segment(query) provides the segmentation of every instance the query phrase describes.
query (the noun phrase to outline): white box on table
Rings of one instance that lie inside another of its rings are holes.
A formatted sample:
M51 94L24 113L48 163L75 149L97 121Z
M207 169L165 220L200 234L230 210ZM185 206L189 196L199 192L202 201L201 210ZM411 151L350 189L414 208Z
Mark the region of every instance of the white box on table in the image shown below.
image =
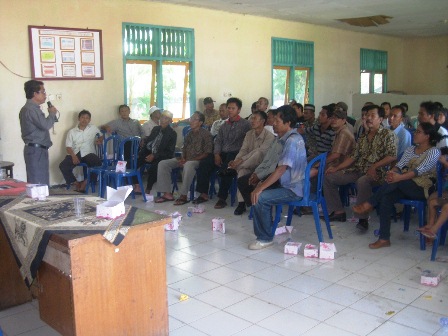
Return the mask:
M293 242L287 242L284 247L284 253L286 254L290 254L297 255L299 251L302 244L303 243Z
M329 243L321 242L320 245L320 249L319 258L322 259L334 259L334 253L337 252L334 243Z
M27 184L26 187L26 195L34 199L38 198L43 197L49 196L49 192L48 185L42 184Z
M225 222L224 218L218 218L220 217L212 219L212 230L214 231L218 231L224 233L225 233Z
M316 245L310 244L306 244L304 248L304 257L307 258L318 258L318 249Z
M122 186L115 189L107 186L107 201L97 205L96 208L96 216L98 217L112 219L119 217L125 213L125 209L124 202L125 200L133 190L132 186Z

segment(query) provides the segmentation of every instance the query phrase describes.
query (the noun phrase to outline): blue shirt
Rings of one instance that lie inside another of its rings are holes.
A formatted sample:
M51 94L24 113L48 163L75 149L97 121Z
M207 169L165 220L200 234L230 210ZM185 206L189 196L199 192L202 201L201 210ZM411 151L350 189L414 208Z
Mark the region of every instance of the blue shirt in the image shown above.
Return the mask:
M397 156L398 160L400 159L406 149L407 148L411 146L411 135L409 131L405 128L403 123L400 123L400 124L397 128L393 130L394 133L397 137L398 142L397 145Z
M278 162L278 166L286 165L287 168L284 174L280 178L280 182L283 187L292 190L298 197L303 197L303 184L307 162L306 156L305 143L301 135L294 129L292 129L283 136L278 141L284 144L283 149Z

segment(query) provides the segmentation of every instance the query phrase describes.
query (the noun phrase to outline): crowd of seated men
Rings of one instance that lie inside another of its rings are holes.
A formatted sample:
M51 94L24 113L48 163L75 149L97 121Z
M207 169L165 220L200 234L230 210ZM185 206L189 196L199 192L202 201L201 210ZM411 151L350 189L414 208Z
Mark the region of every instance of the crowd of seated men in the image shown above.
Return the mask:
M195 176L197 197L192 202L197 204L209 201L210 176L216 174L219 178L218 198L214 207L218 210L227 206L227 198L234 179L238 180L238 205L234 211L235 215L242 215L248 206L254 205L254 193L260 196L258 187L272 178L285 154L287 139L282 140L280 134L298 134L304 142L306 162L322 153L327 153L326 169L323 189L331 220L345 222L347 216L338 189L349 184L356 184L357 200L354 211L359 219L355 227L365 232L369 227L369 213L375 206L380 208L380 239L369 247L376 248L390 246L390 208L399 196L424 200L434 193L436 163L440 156L440 148L448 147L447 112L440 103L422 102L418 112L418 126L407 115L407 103L393 106L386 101L378 105L367 101L362 108L361 116L357 121L347 116L348 105L344 102L332 103L322 106L316 119L316 107L311 104L303 105L292 100L287 109L283 107L269 109L269 101L262 96L252 104L251 114L245 119L240 116L243 104L241 100L234 97L230 98L215 111L212 97L204 98L205 112L195 112L189 119L182 121L189 124L188 133L184 134L184 142L181 157L175 157L175 146L177 139L172 113L155 107L150 108L150 120L141 126L139 121L130 118L129 106L123 105L118 109L120 117L100 127L107 132L115 132L122 137L137 136L142 138L138 165L148 164L146 194L155 190L161 194L156 203L174 201L174 205L182 205L188 202L187 193ZM91 116L88 111L81 111L78 124L67 136L67 156L61 163L60 168L68 184L74 184L76 190L82 191L85 187L85 182L77 182L72 173L72 168L82 161L89 166L99 165L99 159L95 156L94 143L102 140L96 137L98 128L90 124ZM171 191L170 172L181 167L183 183L176 200ZM433 215L424 231L429 236L436 220ZM277 182L281 182L284 174L296 168L286 165ZM255 247L263 248L269 245L266 237ZM405 190L415 184L414 193L408 194ZM310 172L312 177L317 174L317 167ZM430 198L432 208L439 203ZM141 193L139 186L135 183L134 190ZM285 131L286 124L292 131ZM125 161L128 152L125 147ZM385 199L392 200L386 204Z

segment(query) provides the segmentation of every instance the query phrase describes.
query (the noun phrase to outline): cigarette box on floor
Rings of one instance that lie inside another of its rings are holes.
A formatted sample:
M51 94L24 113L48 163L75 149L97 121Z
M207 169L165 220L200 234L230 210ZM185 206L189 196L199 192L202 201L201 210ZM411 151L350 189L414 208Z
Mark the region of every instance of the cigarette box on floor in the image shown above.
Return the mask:
M290 254L297 255L299 251L302 244L303 243L293 242L287 242L284 247L284 253L286 254Z
M441 274L437 274L428 270L426 270L422 272L421 277L421 284L434 287L438 285L440 281L441 277Z
M306 244L304 248L304 257L307 258L318 258L318 249L316 245L308 244Z
M334 243L329 243L321 242L320 245L320 249L319 258L322 259L334 259L334 253L337 252L335 247Z
M220 217L212 219L212 230L214 231L218 231L224 233L225 233L225 222L224 218L218 218Z
M27 184L26 187L26 195L34 199L40 198L44 197L49 196L49 192L48 185L42 184Z
M133 190L132 186L122 186L115 189L107 187L107 201L97 205L96 208L96 216L102 218L114 219L124 214L125 210L124 202L125 200Z

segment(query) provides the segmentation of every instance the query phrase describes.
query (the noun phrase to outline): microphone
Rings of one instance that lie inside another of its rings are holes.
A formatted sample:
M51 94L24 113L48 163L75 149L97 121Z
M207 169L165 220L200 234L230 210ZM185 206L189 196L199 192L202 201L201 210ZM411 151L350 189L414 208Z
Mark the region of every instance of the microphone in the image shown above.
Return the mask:
M49 101L47 101L47 105L49 109L50 108L53 106L51 102Z

